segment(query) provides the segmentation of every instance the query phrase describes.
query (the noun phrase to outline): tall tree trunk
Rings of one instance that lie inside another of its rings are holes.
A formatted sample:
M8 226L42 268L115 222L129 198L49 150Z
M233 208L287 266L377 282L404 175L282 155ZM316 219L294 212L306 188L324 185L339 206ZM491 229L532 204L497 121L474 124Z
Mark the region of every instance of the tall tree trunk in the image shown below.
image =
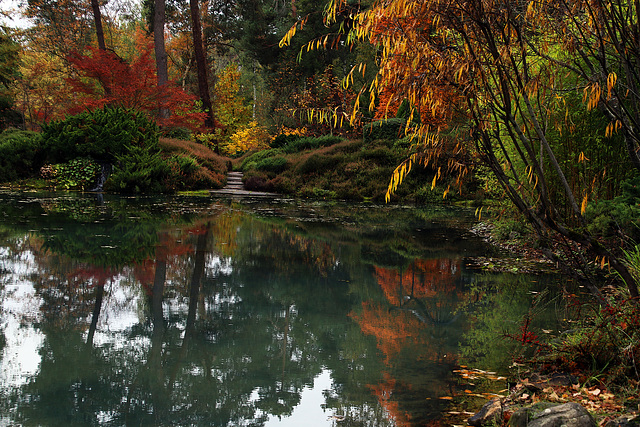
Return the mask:
M93 12L94 18L95 23L96 35L98 46L101 51L106 52L106 45L105 41L100 8L98 0L91 0L91 4ZM111 82L106 81L102 83L104 88L105 94L107 96L111 94Z
M101 13L98 0L91 0L91 4L93 12L95 24L96 31L96 35L99 49L105 51L106 51L106 46L102 24Z
M212 107L209 91L209 87L208 83L206 58L202 38L202 33L200 19L200 12L198 0L190 0L190 8L192 24L192 34L194 46L194 53L196 61L199 94L204 108L208 114L204 125L210 128L214 128L214 123Z
M93 345L93 340L102 306L104 293L104 284L96 286L96 298L93 311L92 318L88 334L86 343L89 347Z
M155 0L154 5L153 33L154 35L154 48L157 73L157 82L159 88L169 81L168 75L167 54L166 52L164 32L165 28L165 0ZM160 108L159 112L159 116L161 119L169 117L170 111L165 108Z

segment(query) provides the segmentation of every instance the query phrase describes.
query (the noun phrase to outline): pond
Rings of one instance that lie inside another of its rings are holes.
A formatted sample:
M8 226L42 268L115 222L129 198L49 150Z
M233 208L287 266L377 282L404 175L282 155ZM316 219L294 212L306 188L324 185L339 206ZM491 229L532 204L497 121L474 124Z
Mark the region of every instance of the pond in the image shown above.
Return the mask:
M535 311L537 326L555 331L557 278L509 273L491 274L472 267L479 256L505 257L469 231L474 222L473 210L440 206L413 207L341 204L281 199L239 199L186 196L129 198L103 195L0 194L0 425L314 426L418 426L443 424L443 414L451 410L452 396L473 392L475 387L456 374L462 365L487 370L504 370L519 345L503 336L518 333L523 317Z

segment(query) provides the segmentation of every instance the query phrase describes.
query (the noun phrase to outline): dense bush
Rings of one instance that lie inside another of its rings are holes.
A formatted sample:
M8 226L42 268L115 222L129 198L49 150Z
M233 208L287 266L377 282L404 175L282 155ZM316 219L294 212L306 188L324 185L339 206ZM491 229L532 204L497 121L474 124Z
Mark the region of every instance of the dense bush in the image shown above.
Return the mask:
M134 146L150 150L157 150L158 138L158 130L157 125L142 113L117 107L107 107L97 110L84 112L58 121L53 121L42 126L42 132L44 147L47 152L48 160L53 163L62 163L80 157L89 157L99 162L105 162L112 163L128 151L129 147Z
M290 154L299 152L305 150L317 149L323 147L327 147L341 142L343 138L336 136L327 135L320 137L305 137L296 139L292 141L286 145L282 147L283 152Z
M377 140L396 140L402 138L404 135L404 129L407 121L403 118L391 118L386 120L374 121L365 125L363 129L363 138L365 143Z
M312 174L321 174L328 171L335 169L337 165L336 158L335 156L328 156L320 154L313 154L297 165L296 173L303 175Z
M285 157L281 156L276 156L265 158L256 163L255 169L267 172L280 173L287 169L288 165L288 161Z
M588 205L585 215L588 222L589 231L593 234L602 236L621 235L631 236L635 241L640 241L640 177L635 177L625 181L621 185L622 194L611 200L604 200Z
M270 148L280 148L290 144L304 137L300 135L292 134L279 134L274 138L270 144Z
M269 149L265 150L259 151L248 156L244 159L240 167L241 170L246 171L253 169L255 169L257 164L263 160L270 157L274 157L283 153L283 151L279 149Z
M186 155L177 155L170 157L167 161L171 171L164 179L166 190L193 190L222 187L222 181L224 178L222 174L202 166L198 160Z
M6 182L35 175L42 164L43 154L41 136L35 132L12 130L8 130L0 134L0 182Z
M170 191L175 188L175 177L169 164L160 154L159 151L150 150L136 145L129 147L125 153L116 156L115 169L105 185L105 190L126 193L160 193Z

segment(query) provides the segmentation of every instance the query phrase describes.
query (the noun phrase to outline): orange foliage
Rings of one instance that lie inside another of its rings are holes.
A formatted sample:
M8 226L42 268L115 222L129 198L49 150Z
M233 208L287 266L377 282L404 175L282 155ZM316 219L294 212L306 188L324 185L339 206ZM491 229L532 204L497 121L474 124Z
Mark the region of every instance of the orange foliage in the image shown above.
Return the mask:
M447 293L456 292L456 282L461 273L460 260L444 259L433 259L431 260L416 260L403 272L379 267L375 267L376 278L389 302L394 305L401 306L405 296L417 298L433 297L440 293Z
M384 375L384 382L374 385L370 385L368 386L376 397L381 405L388 413L393 420L396 427L409 427L412 425L410 421L410 415L406 412L401 412L399 408L399 402L391 399L397 382L389 373L385 372Z
M354 318L358 323L363 333L376 336L378 348L385 354L385 363L391 363L391 358L396 355L408 344L420 344L425 339L420 335L425 326L421 321L410 312L395 310L391 311L387 308L381 305L368 302L363 302L362 306L363 310L361 314L350 313L350 317ZM424 348L428 348L427 343L423 342Z

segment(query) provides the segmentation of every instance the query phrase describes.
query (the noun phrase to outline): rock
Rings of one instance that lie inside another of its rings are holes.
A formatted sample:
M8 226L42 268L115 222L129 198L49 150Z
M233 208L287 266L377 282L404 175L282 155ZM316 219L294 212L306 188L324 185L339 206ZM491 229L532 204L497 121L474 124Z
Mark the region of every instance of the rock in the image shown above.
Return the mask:
M513 413L509 421L509 427L596 427L596 423L586 409L577 403L573 402L558 405L547 402L540 402L528 408L522 408Z
M636 417L631 417L623 416L613 420L609 420L605 425L605 427L640 427L640 420Z
M467 420L467 423L472 426L477 427L484 426L489 424L500 425L503 415L502 403L499 398L495 398L488 402L481 408L479 412L474 415Z

